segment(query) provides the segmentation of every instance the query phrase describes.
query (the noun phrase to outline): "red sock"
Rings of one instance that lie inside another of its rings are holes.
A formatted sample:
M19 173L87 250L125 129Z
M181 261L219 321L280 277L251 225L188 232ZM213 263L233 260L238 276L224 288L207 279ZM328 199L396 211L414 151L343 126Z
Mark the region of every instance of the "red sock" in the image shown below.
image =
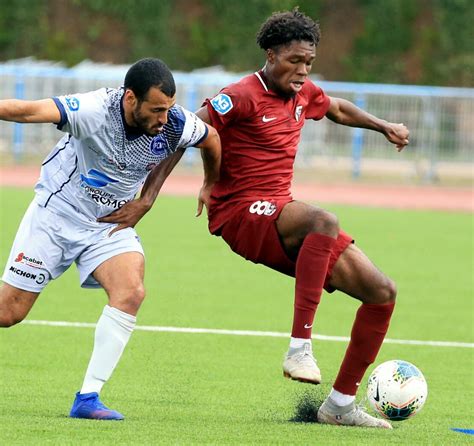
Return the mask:
M369 365L374 362L387 332L395 303L387 304L362 304L358 309L351 333L351 339L334 385L334 389L344 394L351 395L355 395L359 385Z
M322 292L327 272L330 257L332 249L336 242L336 239L319 233L310 233L304 240L302 245L296 262L294 315L292 331L292 337L310 339L314 317Z

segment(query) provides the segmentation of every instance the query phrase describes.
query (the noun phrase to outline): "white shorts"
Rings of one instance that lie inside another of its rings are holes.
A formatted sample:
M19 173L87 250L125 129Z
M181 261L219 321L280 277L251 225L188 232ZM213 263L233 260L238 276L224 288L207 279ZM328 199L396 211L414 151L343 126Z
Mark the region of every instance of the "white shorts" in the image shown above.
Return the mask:
M136 231L132 228L127 228L116 232L109 237L109 233L116 225L104 224L98 224L96 228L86 227L71 216L66 216L55 213L33 201L27 210L18 229L2 279L6 283L23 290L40 293L50 280L58 277L68 269L72 262L76 263L79 273L81 286L87 288L100 288L101 286L94 278L92 274L97 267L105 261L116 255L127 252L139 252L143 255L143 249Z

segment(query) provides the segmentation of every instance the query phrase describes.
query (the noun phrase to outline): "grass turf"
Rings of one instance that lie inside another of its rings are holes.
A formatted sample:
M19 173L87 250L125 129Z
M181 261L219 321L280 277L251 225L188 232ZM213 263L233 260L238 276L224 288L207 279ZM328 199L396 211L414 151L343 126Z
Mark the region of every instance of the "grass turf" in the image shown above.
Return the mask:
M287 339L195 334L135 332L114 375L101 394L105 403L127 415L125 422L113 423L67 419L74 392L79 389L92 347L93 328L66 328L20 325L0 332L0 381L2 389L0 403L0 431L3 444L325 444L379 444L383 442L411 444L472 444L472 436L450 431L450 427L473 428L473 349L384 344L375 365L395 357L415 363L424 373L430 387L425 409L412 420L396 424L393 432L332 427L297 421L328 393L344 353L345 343L314 341L314 347L323 372L324 384L316 387L283 380L281 376L281 358L287 347ZM207 234L205 219L194 219L194 199L160 197L155 207L138 226L147 255L146 284L148 295L139 315L138 325L218 328L288 332L291 325L293 280L245 261L229 251L224 242ZM472 217L466 214L398 211L333 206L345 230L352 234L377 265L399 283L399 299L389 333L389 338L472 342ZM106 300L102 291L80 290L77 275L73 266L63 277L49 285L29 315L29 319L95 322ZM315 333L348 336L357 303L338 293L324 296L316 317ZM0 263L5 263L16 229L32 195L28 190L0 188Z

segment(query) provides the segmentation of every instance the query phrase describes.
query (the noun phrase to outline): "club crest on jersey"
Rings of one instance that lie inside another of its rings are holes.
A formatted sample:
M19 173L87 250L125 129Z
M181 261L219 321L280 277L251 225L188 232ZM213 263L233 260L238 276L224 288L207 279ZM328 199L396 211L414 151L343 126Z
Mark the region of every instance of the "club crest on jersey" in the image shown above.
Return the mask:
M295 112L295 117L296 121L299 121L299 119L302 113L303 106L300 105L296 107Z
M150 145L150 149L151 153L157 156L161 155L162 154L167 150L168 146L168 145L167 141L163 135L159 135L155 137L154 137Z
M65 98L66 103L70 111L75 111L79 110L80 102L76 97L69 96Z
M221 93L214 97L210 102L213 108L220 114L225 114L230 111L233 107L233 104L231 99L228 95L224 94Z

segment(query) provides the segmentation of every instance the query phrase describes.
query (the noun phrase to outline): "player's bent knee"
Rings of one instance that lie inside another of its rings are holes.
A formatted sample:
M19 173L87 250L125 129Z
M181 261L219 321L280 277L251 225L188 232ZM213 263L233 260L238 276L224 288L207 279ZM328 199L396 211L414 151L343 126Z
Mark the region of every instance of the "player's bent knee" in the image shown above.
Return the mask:
M21 322L26 317L39 294L39 293L30 292L18 289L4 282L0 289L0 326L5 328L13 326Z
M110 295L110 305L119 309L127 313L135 315L138 311L142 303L145 298L146 294L145 288L143 284L142 284L129 288L126 292L122 292L117 295L114 294Z
M397 294L397 290L395 282L391 279L387 277L384 284L380 289L380 295L381 293L380 299L381 303L394 303L396 299Z
M142 285L135 287L130 293L127 299L128 305L132 308L133 308L135 312L137 312L146 296L145 287Z
M146 292L145 288L143 284L139 285L141 286L136 287L134 294L134 301L138 306L139 307L145 298L146 296Z
M338 233L340 228L339 225L339 221L338 217L334 214L326 211L325 214L324 222L324 226L330 231L335 232L336 234Z
M11 327L21 322L24 318L24 317L15 313L14 311L3 308L0 307L0 327L5 328Z
M324 210L319 210L315 216L313 222L313 226L312 231L323 234L333 237L337 237L340 228L339 223L338 217L334 214Z

